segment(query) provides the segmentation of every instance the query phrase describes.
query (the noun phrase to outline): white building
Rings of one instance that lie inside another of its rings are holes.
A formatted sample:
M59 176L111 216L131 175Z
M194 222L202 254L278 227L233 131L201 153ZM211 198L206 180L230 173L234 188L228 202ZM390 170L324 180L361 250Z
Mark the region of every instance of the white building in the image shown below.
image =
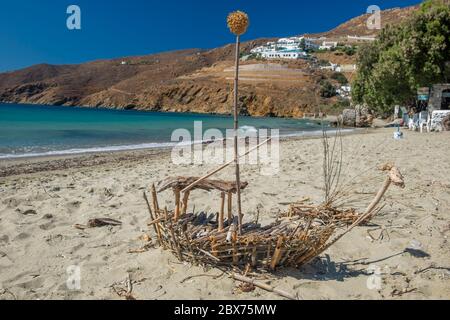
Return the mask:
M329 65L319 67L321 68L319 69L326 70L331 70L337 72L341 72L341 66L337 64L329 63Z
M306 57L308 55L304 52L292 50L278 51L273 50L275 51L265 51L261 52L261 57L267 59L297 59Z
M336 93L342 97L350 97L351 93L351 86L349 85L345 85L347 86L341 86L338 90L337 88Z
M339 72L353 72L357 70L357 65L353 64L347 64L339 66L341 67L341 71Z
M318 48L321 50L331 50L332 48L336 48L338 46L338 42L324 41L323 41L322 45Z
M282 38L275 42L269 42L265 45L257 47L251 50L251 53L256 54L263 58L270 59L297 59L307 57L307 53L303 50L302 45L304 44L304 50L313 49L317 49L319 46L310 40L306 38L302 37L291 37L289 38Z
M350 40L361 41L375 41L376 39L375 37L371 36L349 36L349 35L346 37Z

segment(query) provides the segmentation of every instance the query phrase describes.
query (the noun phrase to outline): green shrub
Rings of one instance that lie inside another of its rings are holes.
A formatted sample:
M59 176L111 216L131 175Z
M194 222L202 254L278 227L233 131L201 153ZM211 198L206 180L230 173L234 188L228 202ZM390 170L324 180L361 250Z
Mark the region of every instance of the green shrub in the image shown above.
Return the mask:
M337 81L342 85L346 85L348 84L348 80L343 73L337 72L336 72L332 74L331 78Z

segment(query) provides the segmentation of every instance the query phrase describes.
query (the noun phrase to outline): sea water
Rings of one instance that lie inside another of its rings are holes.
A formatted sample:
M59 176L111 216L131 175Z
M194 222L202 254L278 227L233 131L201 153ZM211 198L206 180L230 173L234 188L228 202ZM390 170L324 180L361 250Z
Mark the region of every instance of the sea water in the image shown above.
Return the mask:
M177 142L171 141L172 131L182 128L194 132L194 121L201 121L203 131L213 128L221 130L225 134L225 130L233 128L233 120L231 116L184 113L171 113L72 107L36 105L10 104L0 104L0 159L50 155L58 155L82 153L168 147L175 145ZM319 121L299 119L240 117L240 128L251 131L263 128L268 129L279 129L280 136L291 136L317 134L321 133L324 124Z

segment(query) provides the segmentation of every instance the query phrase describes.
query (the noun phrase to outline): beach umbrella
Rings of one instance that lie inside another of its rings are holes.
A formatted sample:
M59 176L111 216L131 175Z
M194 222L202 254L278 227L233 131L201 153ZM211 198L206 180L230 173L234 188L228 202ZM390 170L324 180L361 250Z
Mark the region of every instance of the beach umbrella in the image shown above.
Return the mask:
M242 231L242 220L243 218L241 204L240 177L238 147L238 91L239 69L240 36L245 33L247 29L249 24L249 20L247 14L241 11L236 11L229 14L227 18L227 23L229 28L232 33L236 35L235 67L234 88L234 157L235 165L236 185L237 199L238 219L239 233L243 232Z

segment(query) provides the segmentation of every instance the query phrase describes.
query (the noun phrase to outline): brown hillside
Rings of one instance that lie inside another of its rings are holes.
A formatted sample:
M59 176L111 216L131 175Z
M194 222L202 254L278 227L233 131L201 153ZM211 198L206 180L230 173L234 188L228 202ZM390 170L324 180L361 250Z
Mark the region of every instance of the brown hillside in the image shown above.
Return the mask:
M234 45L228 45L210 50L190 49L143 56L109 60L102 60L76 65L65 65L57 66L42 64L16 71L0 74L0 101L4 102L96 107L121 108L129 109L215 113L230 113L232 102L232 89ZM242 87L240 96L242 113L258 116L276 116L301 117L304 112L317 111L317 106L334 103L337 99L324 99L319 96L320 82L329 77L331 73L313 69L306 61L277 62L249 61L243 65L241 76ZM367 35L364 30L366 17L362 16L354 19L321 36ZM399 21L415 10L414 8L386 10L382 15L384 23ZM339 56L334 53L325 53L317 58L344 64L354 62L353 57ZM260 39L242 44L242 51L248 53L250 49L274 39Z

